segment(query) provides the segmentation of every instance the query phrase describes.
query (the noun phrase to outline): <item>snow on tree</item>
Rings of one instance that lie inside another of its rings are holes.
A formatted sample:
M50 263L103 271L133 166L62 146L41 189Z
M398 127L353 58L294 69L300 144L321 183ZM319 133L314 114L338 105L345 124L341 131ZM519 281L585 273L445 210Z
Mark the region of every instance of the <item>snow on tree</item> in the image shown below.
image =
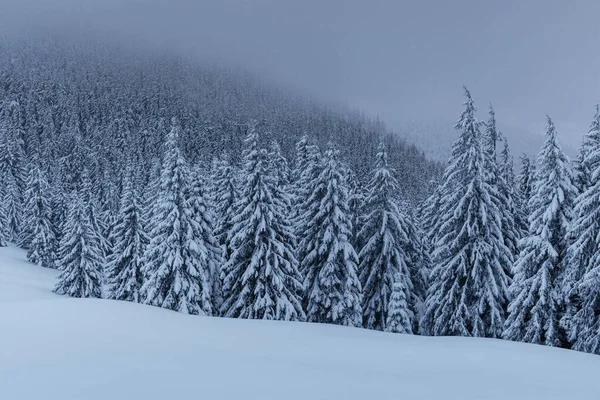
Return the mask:
M595 115L589 131L585 136L582 147L586 148L579 153L584 156L579 160L580 171L586 171L586 180L579 180L581 193L576 199L573 211L573 219L569 227L567 239L569 243L563 265L564 273L559 279L560 289L559 298L567 309L561 319L561 325L566 331L567 339L575 350L600 354L600 312L597 307L600 302L600 249L597 244L600 236L600 199L598 195L600 191L600 110L597 105Z
M211 286L210 267L206 264L202 252L205 248L202 238L195 235L198 222L193 220L192 206L187 196L189 175L187 166L179 148L179 137L180 127L174 118L171 129L166 138L160 181L160 188L153 210L152 230L149 234L149 242L144 257L142 272L145 278L141 290L141 298L143 303L189 314L213 314Z
M363 291L363 326L369 329L386 330L386 324L390 307L390 300L395 279L402 281L396 284L404 290L403 297L409 325L413 325L414 311L408 307L407 302L412 296L413 285L407 261L411 261L405 253L404 246L409 240L403 227L406 223L405 218L395 202L395 197L399 192L398 183L389 166L385 146L381 142L376 157L375 168L369 185L364 207L367 213L361 217L362 226L358 234L358 242L361 246L359 254L359 276Z
M112 245L112 251L107 260L105 271L106 297L111 299L135 302L140 302L140 292L143 282L142 266L144 253L148 242L148 237L144 230L145 224L141 197L135 185L135 176L136 172L130 163L125 172L119 213L114 226L110 231L109 241Z
M534 190L535 172L535 164L532 164L529 158L526 154L522 154L521 159L521 169L518 178L518 186L520 194L525 210L524 210L527 215L529 214L528 205L530 199Z
M272 141L269 151L268 157L269 161L269 173L274 177L276 185L281 188L287 188L291 181L291 172L288 161L283 155L281 151L281 148L278 142Z
M570 162L558 144L556 131L552 121L548 116L548 122L545 143L538 157L534 190L529 202L529 234L520 241L521 252L515 265L515 275L510 288L511 299L504 337L511 340L556 346L561 344L561 337L558 324L560 311L557 302L557 290L558 278L561 274L561 266L567 250L566 234L571 218L576 189L572 182L572 172Z
M407 290L405 286L405 279L401 273L396 273L394 277L390 299L386 318L385 331L396 333L405 333L412 334L412 313L409 308L406 295Z
M223 291L224 301L221 310L223 316L254 319L305 320L305 315L301 304L302 284L294 251L295 239L287 214L290 204L289 194L282 188L278 186L277 177L269 174L270 161L266 150L258 148L258 135L252 123L248 129L243 156L243 166L241 194L235 205L235 215L229 237L233 251L222 271Z
M237 178L237 171L231 164L230 156L223 153L216 163L213 179L213 186L216 190L213 194L213 201L216 207L216 219L215 236L222 248L222 253L225 260L228 260L231 255L232 251L231 245L228 240L228 234L231 229L233 224L232 220L235 215L234 207L239 198Z
M321 153L319 148L315 145L311 145L307 143L307 138L305 135L296 146L296 165L292 175L294 178L293 197L294 207L292 218L294 222L296 237L301 239L298 246L298 259L301 260L307 255L308 247L308 233L310 220L305 219L310 213L311 208L318 207L318 205L312 202L317 200L312 197L315 183L319 177L322 170ZM306 277L306 271L303 270L303 263L301 262L300 267L300 271L303 277Z
M100 239L89 218L88 210L82 199L81 192L68 198L70 203L68 214L58 252L58 268L60 272L57 283L54 289L56 293L73 297L96 298L102 297L102 290L101 286L103 261Z
M485 172L488 183L493 190L490 193L497 209L501 222L501 231L505 247L500 247L500 252L497 256L504 269L507 276L511 276L514 259L518 251L519 232L515 224L514 218L515 204L511 189L506 179L510 179L509 153L507 145L503 150L502 164L498 162L497 148L498 142L502 140L502 134L497 130L495 112L490 105L489 118L485 125L486 127L484 138L486 152L485 163Z
M403 244L404 252L406 256L408 269L410 273L413 288L411 292L411 297L407 299L410 309L414 311L413 326L413 332L419 331L419 323L424 313L424 306L429 284L429 277L431 270L430 248L424 233L415 216L412 207L405 202L400 202L398 207L404 216L402 225L405 235L408 240Z
M3 187L1 201L4 205L4 210L8 222L5 233L8 239L15 242L19 241L20 230L22 226L23 212L23 199L24 185L26 174L24 165L25 161L24 143L18 126L18 121L15 121L15 111L18 107L15 102L5 102L0 105L0 181Z
M214 235L215 229L215 217L207 188L209 186L200 168L198 167L192 169L190 176L191 180L187 196L188 202L189 217L191 222L191 235L197 243L202 269L201 278L202 278L201 287L211 286L211 297L210 302L213 306L213 314L217 314L222 303L220 275L224 261L222 251L217 240Z
M3 201L3 191L0 186L0 247L4 247L7 245L8 231L8 224L9 226L8 216L5 209L5 205Z
M313 189L305 204L307 205L303 218L305 222L300 250L302 256L301 269L306 274L304 284L307 319L312 322L329 323L350 326L360 326L362 321L362 311L361 286L357 274L358 257L350 241L352 229L348 203L348 186L345 178L342 174L343 169L338 159L339 153L331 144L325 153L321 172L314 181L306 186Z
M34 161L30 168L26 184L25 199L26 198L24 228L21 232L22 236L21 241L21 246L28 248L27 258L31 262L46 268L56 268L56 253L58 245L55 234L55 230L52 223L52 214L50 201L51 197L50 189L44 173L40 167L38 162Z
M431 335L449 335L499 337L504 323L507 298L508 277L498 255L507 251L502 234L499 212L493 198L497 196L486 175L486 152L483 147L483 140L475 114L475 108L469 91L465 88L465 108L456 125L460 135L452 150L452 155L445 172L441 192L437 240L433 254L434 265L430 278L430 286L425 306L425 313L422 319L422 330Z

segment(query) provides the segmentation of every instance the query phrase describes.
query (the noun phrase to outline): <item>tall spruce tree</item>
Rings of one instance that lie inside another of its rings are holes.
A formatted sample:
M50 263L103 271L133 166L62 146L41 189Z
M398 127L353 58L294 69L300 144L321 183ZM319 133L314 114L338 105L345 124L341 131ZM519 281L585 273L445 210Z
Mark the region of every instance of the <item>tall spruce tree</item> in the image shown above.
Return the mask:
M511 340L556 346L560 345L562 341L558 326L560 311L557 302L557 288L558 278L561 274L561 266L567 250L566 236L572 213L572 208L576 192L572 179L572 172L570 162L558 144L556 131L552 121L548 116L548 122L545 143L538 157L534 190L529 202L529 233L520 243L521 252L515 265L515 276L510 288L511 299L504 337Z
M407 262L411 261L405 253L405 247L409 240L404 229L405 217L397 206L395 199L399 190L397 181L389 166L385 146L381 142L376 157L375 168L369 185L364 207L367 213L361 217L362 226L358 234L358 242L361 246L359 254L359 276L363 291L363 326L370 329L385 330L390 308L390 302L395 280L398 287L405 291L402 295L406 309L393 311L407 316L409 325L412 325L415 313L409 306L409 301L412 297L413 286L411 276ZM396 306L402 305L398 302Z
M229 259L233 250L231 244L228 240L228 234L231 229L233 224L232 220L235 216L234 207L239 198L239 194L237 178L237 171L231 163L229 154L222 154L220 158L218 159L214 170L213 183L215 190L213 194L216 213L216 219L215 236L222 248L222 254L225 260Z
M143 282L142 268L143 264L143 257L148 241L148 236L144 230L145 224L141 197L135 185L136 171L130 163L125 172L119 212L115 225L110 231L109 241L112 245L112 251L107 260L107 264L105 268L106 297L111 299L135 302L140 302L140 292Z
M23 225L23 199L24 185L26 174L24 166L25 160L24 143L18 129L15 125L14 116L12 112L16 107L12 102L5 102L0 105L0 182L2 182L2 186L0 202L2 202L7 221L5 229L5 234L8 239L16 243L19 242L20 234L20 230Z
M224 300L221 311L224 316L251 319L304 320L305 316L301 302L302 284L294 252L295 238L286 214L289 207L289 195L278 184L277 176L270 174L269 161L267 151L258 147L258 135L254 126L250 124L245 142L241 195L235 206L235 216L229 236L233 251L222 272Z
M453 147L451 159L445 173L441 193L438 228L437 240L433 254L434 266L430 277L431 281L422 322L424 332L433 335L450 335L500 337L505 317L507 298L508 277L499 255L506 251L502 233L501 219L494 198L497 194L486 176L486 156L473 102L469 91L465 88L465 108L456 125L461 134Z
M307 318L310 322L330 323L349 326L360 326L362 321L362 311L361 286L357 274L358 257L350 241L352 229L348 203L348 186L345 178L342 174L343 169L338 161L339 153L331 143L325 154L321 171L316 180L306 186L313 189L305 204L307 205L303 218L304 222L304 234L300 248L303 256L301 267L306 275L304 283Z
M100 239L90 220L87 208L83 201L81 193L71 196L69 200L70 204L58 252L58 268L60 272L57 283L54 289L56 293L73 297L98 298L102 297L102 276L103 258Z
M496 123L495 112L490 105L489 118L486 124L484 139L486 151L485 164L485 173L487 182L493 190L490 192L492 201L494 202L501 222L501 231L505 247L499 247L500 252L497 256L504 269L507 276L511 276L512 272L513 263L518 251L518 247L519 233L514 220L514 212L515 208L514 199L509 183L506 179L511 179L508 175L509 171L503 170L509 167L509 160L507 159L502 165L499 161L497 150L498 144L503 138L501 134L497 129ZM503 148L504 157L509 158L508 147Z
M580 155L583 155L579 162L580 171L586 171L585 180L579 180L581 194L576 198L573 213L573 222L569 225L568 236L569 244L563 264L563 274L559 281L561 291L558 298L564 302L565 312L561 319L561 326L565 328L567 339L575 350L600 354L600 312L597 307L600 302L600 250L597 239L600 235L600 150L600 111L597 105L595 115L589 130L585 136Z
M166 138L160 181L160 187L153 210L152 230L149 234L149 243L145 252L142 272L145 278L141 291L142 303L190 314L212 314L213 310L211 302L212 292L211 277L204 276L211 271L209 266L203 263L203 258L200 252L204 245L201 238L194 235L191 207L186 195L188 190L189 180L188 168L180 150L179 137L180 128L178 122L173 118L171 130Z
M196 240L199 246L198 252L200 257L200 264L203 270L201 277L206 280L201 282L201 287L211 286L211 297L210 301L213 306L213 314L218 315L219 309L222 303L222 298L220 276L221 270L224 263L223 255L218 242L214 235L215 229L215 216L213 210L213 206L207 189L209 186L207 180L200 167L192 168L190 176L191 178L187 195L189 207L188 207L191 224L191 234Z
M525 213L529 216L528 204L534 190L535 172L535 164L531 162L528 156L524 152L521 156L521 168L520 172L518 176L518 187L522 201Z
M52 221L52 214L50 201L51 197L50 189L44 173L36 160L31 165L26 184L25 199L26 199L24 227L22 231L21 246L28 248L27 258L31 262L46 268L56 268L56 253L58 245Z

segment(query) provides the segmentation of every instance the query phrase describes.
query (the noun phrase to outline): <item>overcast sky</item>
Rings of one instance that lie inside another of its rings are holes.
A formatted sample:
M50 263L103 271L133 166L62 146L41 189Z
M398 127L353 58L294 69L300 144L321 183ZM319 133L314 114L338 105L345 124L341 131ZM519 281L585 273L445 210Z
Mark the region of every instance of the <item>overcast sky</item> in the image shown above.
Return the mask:
M276 80L328 99L359 107L371 114L378 114L392 126L399 121L432 119L453 122L461 109L462 84L468 85L481 111L491 100L503 124L531 132L543 132L546 113L553 117L560 134L576 144L589 125L595 104L600 101L600 1L596 0L418 0L412 1L394 0L110 0L0 0L0 24L12 32L52 27L70 32L92 31L112 38L241 66Z

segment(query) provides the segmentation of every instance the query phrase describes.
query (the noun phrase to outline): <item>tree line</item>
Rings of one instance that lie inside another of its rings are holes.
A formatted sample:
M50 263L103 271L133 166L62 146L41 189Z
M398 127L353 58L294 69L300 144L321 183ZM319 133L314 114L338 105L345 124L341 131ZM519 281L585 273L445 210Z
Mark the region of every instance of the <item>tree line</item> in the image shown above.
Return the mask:
M109 98L120 104L140 96L104 92L112 85L94 75L96 100L84 99L90 93L63 86L69 107L50 101L58 92L34 70L26 81L17 70L3 76L3 100L0 117L0 243L15 242L27 250L29 260L40 265L61 270L55 292L76 297L98 297L143 303L186 313L242 318L321 322L401 333L501 338L599 353L598 246L600 199L599 194L600 114L598 107L577 159L573 163L562 153L552 119L548 118L545 144L534 162L522 156L520 173L514 173L512 156L491 108L486 122L479 121L470 92L465 89L465 107L455 127L459 135L443 175L438 175L435 164L411 159L424 170L421 178L413 181L397 158L404 148L385 131L369 129L368 119L346 124L340 136L326 133L345 122L330 113L314 136L306 124L274 136L272 119L237 121L230 137L216 148L206 136L227 134L228 130L203 122L206 115L182 115L187 103L181 98L171 99L159 90L152 101L138 103L139 109L111 108ZM171 117L144 117L175 109ZM221 113L214 107L211 121L219 120ZM351 147L354 139L366 146ZM374 148L367 164L365 154Z

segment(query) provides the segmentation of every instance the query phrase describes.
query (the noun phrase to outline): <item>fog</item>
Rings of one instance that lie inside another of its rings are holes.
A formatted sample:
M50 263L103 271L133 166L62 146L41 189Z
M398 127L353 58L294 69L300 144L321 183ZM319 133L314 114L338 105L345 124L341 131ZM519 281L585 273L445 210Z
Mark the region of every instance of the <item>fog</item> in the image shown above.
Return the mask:
M455 0L404 1L312 0L195 1L182 0L0 0L0 23L2 36L50 30L74 35L89 34L161 51L173 52L204 60L242 67L271 79L326 99L358 107L371 115L378 115L392 127L411 121L435 121L451 125L461 109L462 84L470 88L481 111L485 111L489 102L493 102L501 128L534 135L543 131L546 113L553 117L561 137L572 146L577 146L591 119L594 105L600 101L600 23L600 3L596 0L507 0L501 1Z

